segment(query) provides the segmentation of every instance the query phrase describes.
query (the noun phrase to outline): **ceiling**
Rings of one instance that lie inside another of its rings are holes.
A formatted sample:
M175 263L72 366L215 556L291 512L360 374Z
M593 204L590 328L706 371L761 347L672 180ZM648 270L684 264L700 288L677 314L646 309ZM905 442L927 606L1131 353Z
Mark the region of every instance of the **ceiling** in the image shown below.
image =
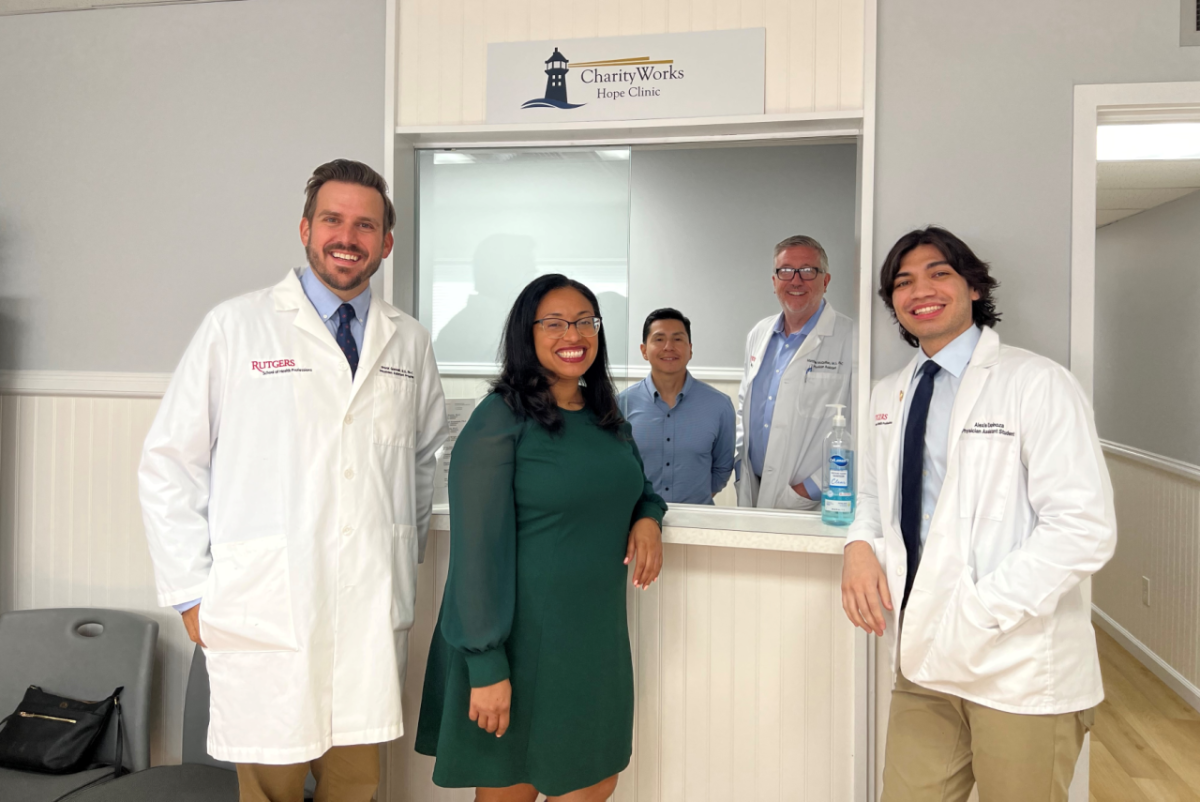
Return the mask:
M1096 224L1098 228L1153 207L1175 200L1200 188L1200 159L1180 160L1102 161L1097 163L1097 213Z

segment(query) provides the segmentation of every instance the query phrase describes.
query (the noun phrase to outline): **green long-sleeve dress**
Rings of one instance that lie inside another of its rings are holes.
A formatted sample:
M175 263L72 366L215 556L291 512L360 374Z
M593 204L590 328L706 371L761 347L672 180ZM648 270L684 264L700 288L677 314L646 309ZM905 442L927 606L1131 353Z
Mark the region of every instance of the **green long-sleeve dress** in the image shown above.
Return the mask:
M618 435L600 429L591 411L563 411L564 429L554 436L534 421L518 419L499 395L489 395L477 408L456 442L449 477L451 552L447 584L429 655L415 746L419 753L437 756L433 781L443 787L502 787L529 782L547 795L559 795L595 784L627 767L632 751L634 688L626 612L627 567L624 558L631 523L645 516L661 522L667 506L648 482L627 424ZM468 719L470 690L507 679L512 683L510 730L499 740Z

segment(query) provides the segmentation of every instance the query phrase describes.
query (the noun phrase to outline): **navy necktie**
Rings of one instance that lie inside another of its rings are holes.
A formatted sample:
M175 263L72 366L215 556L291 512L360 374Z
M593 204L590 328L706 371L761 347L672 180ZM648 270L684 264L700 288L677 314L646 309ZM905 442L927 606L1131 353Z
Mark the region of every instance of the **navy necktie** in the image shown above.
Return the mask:
M347 358L353 379L358 365L359 355L357 347L351 331L350 323L356 316L354 309L349 303L343 303L337 310L339 321L336 337L336 341Z
M904 432L901 485L901 530L907 553L907 572L901 608L905 608L917 571L921 554L921 530L925 437L927 417L933 390L935 374L941 369L938 364L930 360L923 365L921 378L911 401Z

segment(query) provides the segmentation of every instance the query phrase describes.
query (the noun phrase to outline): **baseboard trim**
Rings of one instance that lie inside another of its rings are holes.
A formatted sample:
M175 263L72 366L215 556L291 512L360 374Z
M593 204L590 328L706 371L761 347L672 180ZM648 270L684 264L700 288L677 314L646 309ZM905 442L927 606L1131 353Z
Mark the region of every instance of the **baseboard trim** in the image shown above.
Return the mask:
M1092 609L1093 622L1110 635L1148 669L1173 690L1189 705L1200 712L1200 688L1190 682L1145 645L1114 620L1093 604Z
M0 372L0 393L7 395L35 396L114 397L123 398L160 398L164 395L172 374L73 371L5 370Z

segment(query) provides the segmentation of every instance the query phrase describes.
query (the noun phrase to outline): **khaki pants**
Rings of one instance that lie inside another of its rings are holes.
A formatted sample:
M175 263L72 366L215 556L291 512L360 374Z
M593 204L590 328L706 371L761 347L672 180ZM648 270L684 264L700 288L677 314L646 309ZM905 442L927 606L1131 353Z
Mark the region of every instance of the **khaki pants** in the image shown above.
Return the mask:
M316 781L315 802L370 802L377 788L380 777L380 753L378 744L333 747L320 757L310 762L285 765L237 764L237 770L241 802L303 802L304 786L310 767Z
M1086 731L1094 721L1094 709L1057 715L1027 715L1002 712L961 698L919 687L898 673L891 701L883 780L882 802L965 802L977 782L980 802L1065 802Z

